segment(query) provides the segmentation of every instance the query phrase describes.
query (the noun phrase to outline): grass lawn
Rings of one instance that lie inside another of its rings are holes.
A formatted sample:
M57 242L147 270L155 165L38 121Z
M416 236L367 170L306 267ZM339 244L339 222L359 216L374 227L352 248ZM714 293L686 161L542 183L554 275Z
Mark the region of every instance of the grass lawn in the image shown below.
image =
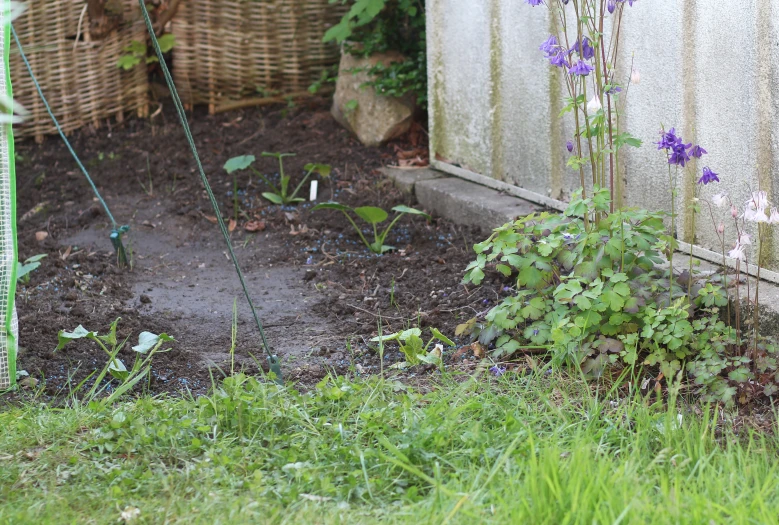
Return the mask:
M692 523L779 523L779 444L772 435L735 436L713 408L696 415L676 407L596 394L585 382L556 375L447 380L424 396L399 383L375 378L361 382L330 379L306 395L244 376L228 378L212 396L196 399L146 398L105 408L97 404L60 409L34 403L0 412L0 523L232 523L551 523Z

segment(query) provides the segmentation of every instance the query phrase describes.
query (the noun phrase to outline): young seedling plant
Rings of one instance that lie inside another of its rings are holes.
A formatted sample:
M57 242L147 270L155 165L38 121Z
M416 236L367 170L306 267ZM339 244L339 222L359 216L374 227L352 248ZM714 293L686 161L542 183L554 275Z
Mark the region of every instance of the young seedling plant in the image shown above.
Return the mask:
M272 191L262 193L263 197L275 204L284 205L303 202L307 199L296 196L312 174L316 173L325 178L329 177L331 170L331 166L325 164L309 163L304 168L307 172L303 179L290 194L289 185L291 177L285 174L283 164L283 157L295 157L295 154L262 152L261 156L277 159L279 164L280 186L276 186L265 176L252 166L256 159L254 155L247 155L232 158L225 163L224 168L228 174L249 169L269 186Z
M121 386L115 390L105 402L111 402L132 388L140 381L149 374L151 367L151 361L156 353L169 351L160 349L164 343L174 341L172 337L164 333L159 335L148 332L141 332L139 336L138 345L131 347L136 354L135 362L129 371L125 365L117 356L125 345L129 337L120 342L117 338L117 325L121 318L117 318L111 325L108 334L100 335L96 332L90 331L80 325L72 332L60 331L58 336L59 342L55 351L61 350L70 342L81 339L87 339L96 342L108 357L108 361L97 377L91 389L87 395L87 399L93 399L101 382L107 373L121 382Z
M398 341L401 351L406 356L406 361L392 366L396 368L406 368L417 365L422 363L431 364L441 367L443 364L443 353L444 345L449 346L455 346L455 343L444 335L437 328L431 328L431 337L425 345L422 336L422 331L418 328L412 328L403 331L387 335L380 335L371 339L371 342L376 342L382 344L392 341ZM434 341L439 341L432 350L428 350Z
M30 283L30 274L41 265L41 260L47 256L47 254L39 254L25 260L24 263L17 262L17 280L25 284Z
M395 248L384 244L386 237L401 217L406 214L420 215L430 220L430 216L424 212L407 206L397 206L391 209L398 214L385 230L379 234L378 225L386 221L389 215L386 211L381 208L370 206L355 208L354 209L342 204L335 202L327 202L315 206L312 211L327 209L340 211L344 214L360 237L364 244L373 252L377 254L382 254ZM355 214L373 227L374 241L370 243L364 235L351 216L350 212Z

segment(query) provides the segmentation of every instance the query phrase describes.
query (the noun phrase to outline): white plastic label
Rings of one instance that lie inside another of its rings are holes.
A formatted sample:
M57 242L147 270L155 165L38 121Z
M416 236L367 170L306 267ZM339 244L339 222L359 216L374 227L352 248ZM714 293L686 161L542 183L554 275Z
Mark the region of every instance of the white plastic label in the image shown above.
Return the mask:
M318 181L314 179L311 183L310 190L310 201L313 201L312 202L317 200L318 188Z

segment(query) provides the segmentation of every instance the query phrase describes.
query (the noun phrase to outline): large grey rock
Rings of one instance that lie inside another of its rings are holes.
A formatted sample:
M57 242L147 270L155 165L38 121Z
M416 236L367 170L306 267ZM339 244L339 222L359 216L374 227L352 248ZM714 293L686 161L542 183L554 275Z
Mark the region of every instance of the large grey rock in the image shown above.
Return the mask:
M386 65L404 60L401 54L395 53L386 53L376 54L368 58L357 57L344 52L341 57L332 110L332 114L338 122L353 133L366 146L377 146L407 132L413 120L416 107L412 97L388 97L377 94L373 87L363 85L371 79L369 69L379 63Z

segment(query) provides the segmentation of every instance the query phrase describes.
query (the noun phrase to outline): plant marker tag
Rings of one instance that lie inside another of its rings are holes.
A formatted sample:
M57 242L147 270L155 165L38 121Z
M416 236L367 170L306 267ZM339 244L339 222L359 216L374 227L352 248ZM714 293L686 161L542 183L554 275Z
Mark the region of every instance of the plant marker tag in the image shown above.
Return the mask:
M313 201L312 202L317 200L318 188L318 181L314 179L311 183L310 190L310 201Z

